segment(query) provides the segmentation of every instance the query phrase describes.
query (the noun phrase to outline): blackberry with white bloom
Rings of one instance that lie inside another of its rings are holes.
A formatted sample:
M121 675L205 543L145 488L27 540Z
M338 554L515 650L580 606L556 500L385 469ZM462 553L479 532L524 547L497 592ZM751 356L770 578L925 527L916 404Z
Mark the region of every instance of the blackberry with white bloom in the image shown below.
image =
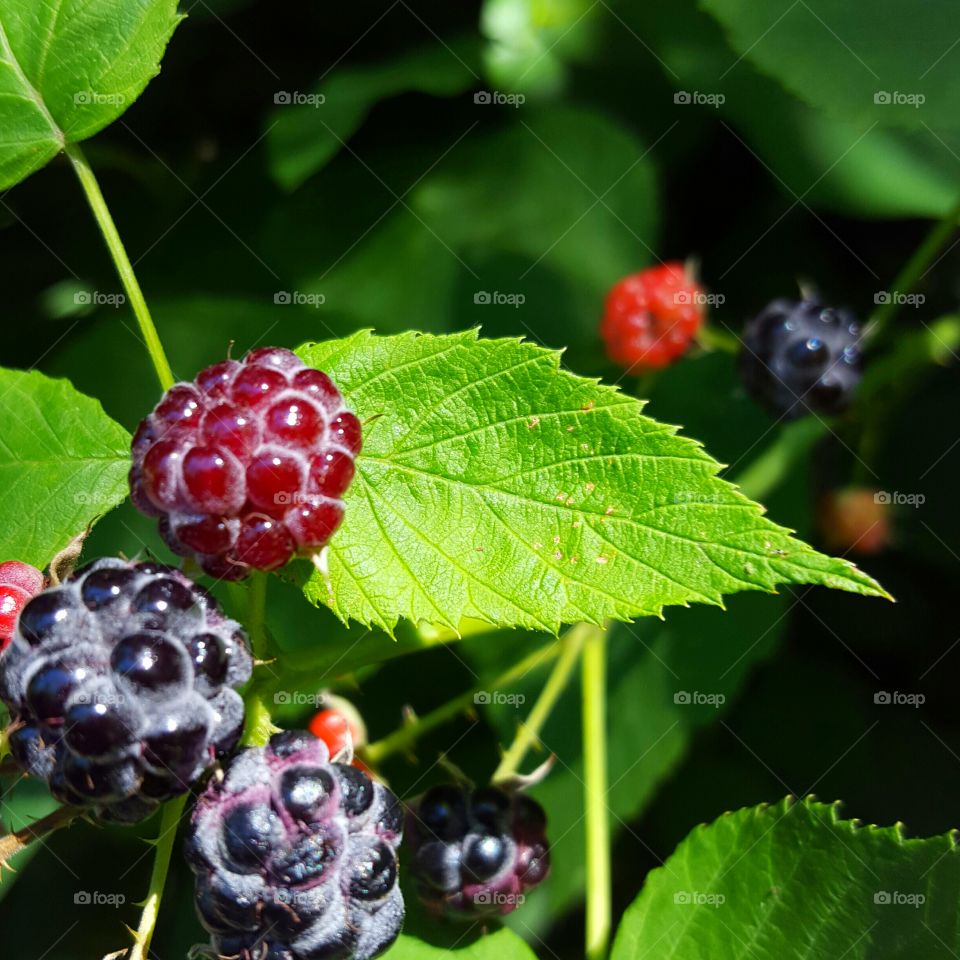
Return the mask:
M353 766L332 761L326 744L306 731L276 733L265 747L249 747L235 757L222 780L211 780L195 807L187 841L186 856L197 876L196 899L200 919L211 935L214 954L243 960L369 960L394 942L403 923L404 904L397 880L397 848L402 838L403 814L399 801L389 790Z
M175 569L151 562L131 563L118 559L102 559L76 572L65 582L41 592L23 607L11 645L0 656L0 696L12 713L10 751L27 774L46 780L53 794L64 803L92 808L102 819L133 823L149 815L162 801L185 792L215 761L235 746L243 727L244 705L237 691L251 676L252 662L240 625L223 614L212 596Z
M741 378L749 393L775 415L793 418L808 412L831 414L842 412L849 404L862 374L861 328L854 315L848 310L826 306L813 299L796 302L778 298L769 304L745 328L739 362Z
M523 794L507 792L493 786L470 791L454 783L433 787L411 805L407 820L407 840L414 853L411 869L421 901L432 911L461 919L508 914L522 904L525 892L546 878L550 864L545 813L538 803Z

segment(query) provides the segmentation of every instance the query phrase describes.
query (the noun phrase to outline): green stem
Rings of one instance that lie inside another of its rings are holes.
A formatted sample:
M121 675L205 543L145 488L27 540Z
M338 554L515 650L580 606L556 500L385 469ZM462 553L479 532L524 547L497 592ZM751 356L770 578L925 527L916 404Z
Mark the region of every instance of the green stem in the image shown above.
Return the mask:
M896 295L904 295L910 293L923 277L930 267L931 262L950 238L960 221L960 198L956 204L931 230L894 279L891 290L887 291L890 296L887 302L879 305L871 316L864 335L872 340L878 339L886 330L901 305Z
M187 794L166 803L163 808L158 837L155 842L155 853L148 894L143 904L140 922L134 934L135 942L129 953L128 960L145 960L149 957L150 945L156 925L178 827L189 795Z
M527 752L539 740L539 735L557 700L565 688L575 667L586 637L597 628L587 624L577 624L568 631L560 642L563 649L526 721L520 725L513 743L504 755L491 780L492 784L508 780L516 774Z
M606 660L606 634L595 630L586 640L583 651L582 673L583 749L585 772L585 798L587 897L586 908L586 940L585 953L587 960L602 960L606 956L611 927L611 888L610 831L607 801Z
M557 657L561 649L561 641L540 648L521 660L490 683L483 686L470 689L429 713L402 727L386 737L367 746L362 752L364 759L374 766L382 763L385 758L398 753L407 752L420 738L478 703L478 695L487 690L497 690L510 686L541 665Z
M253 571L250 578L247 598L246 627L250 637L253 654L257 659L264 660L269 659L269 653L265 627L266 602L268 575L261 571Z
M252 651L256 660L264 661L269 659L270 654L265 625L266 603L268 575L261 571L254 571L251 576L247 593L246 628L250 638ZM270 710L265 698L266 694L265 685L254 678L245 696L246 720L243 744L263 747L278 728L273 724Z
M717 351L730 353L735 355L740 352L741 345L739 339L729 331L712 323L705 323L697 332L696 339L703 348L710 351Z
M139 325L146 347L163 390L168 389L174 382L174 377L167 359L135 273L94 173L86 157L78 144L72 143L65 146L65 151L84 190L89 204L103 236Z

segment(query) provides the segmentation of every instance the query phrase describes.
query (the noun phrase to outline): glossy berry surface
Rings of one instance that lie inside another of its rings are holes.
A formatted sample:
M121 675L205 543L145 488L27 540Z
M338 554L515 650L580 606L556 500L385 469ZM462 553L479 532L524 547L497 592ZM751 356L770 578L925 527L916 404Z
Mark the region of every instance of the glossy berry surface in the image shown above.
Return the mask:
M18 561L7 561L0 564L0 652L5 649L12 639L19 614L30 598L43 590L44 578L42 572L31 566Z
M130 473L131 497L142 512L159 518L161 533L169 547L179 555L194 556L207 573L220 579L242 579L252 569L275 570L297 555L310 556L319 552L338 528L344 514L343 496L354 476L354 461L361 448L361 426L326 373L306 367L293 352L280 348L262 348L249 352L242 361L225 360L201 371L192 383L179 383L169 389L152 413L142 421L133 439L133 465Z
M610 359L626 369L635 372L665 367L684 354L702 322L704 314L704 298L702 288L692 280L681 262L670 262L626 276L613 286L607 296L600 332Z
M407 819L407 839L414 855L410 869L421 900L431 911L461 918L508 914L522 904L526 891L540 883L548 875L550 862L544 810L534 800L521 794L509 794L492 786L471 791L452 783L432 788L410 807Z
M0 696L12 714L11 754L26 773L47 781L53 794L63 803L89 807L105 820L132 823L147 816L164 800L185 792L218 758L234 748L242 730L245 707L236 689L248 681L253 666L240 625L224 616L213 597L172 567L104 558L74 573L66 582L39 593L23 607L11 645L0 656Z
M793 301L779 299L772 302L745 327L739 362L741 378L748 392L775 416L793 418L808 413L833 414L841 412L848 406L862 373L861 328L853 314L847 310L825 306L814 300Z
M250 747L237 754L222 780L212 780L196 804L187 838L186 855L196 876L196 904L201 921L210 933L214 954L239 960L310 960L324 958L366 960L379 954L395 941L403 922L404 904L397 880L397 848L402 838L403 816L399 801L388 789L352 766L332 762L326 744L307 732L284 732L274 735L266 747Z

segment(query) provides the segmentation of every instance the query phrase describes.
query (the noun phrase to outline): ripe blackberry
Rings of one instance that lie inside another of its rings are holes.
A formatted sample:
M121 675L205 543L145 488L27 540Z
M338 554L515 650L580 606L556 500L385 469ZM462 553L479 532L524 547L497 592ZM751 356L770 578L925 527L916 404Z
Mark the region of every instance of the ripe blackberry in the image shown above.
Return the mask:
M411 806L407 819L407 837L414 854L411 870L421 900L432 911L462 918L510 913L523 902L525 892L540 883L549 873L549 846L546 834L546 816L540 805L524 794L509 794L495 787L486 787L470 792L458 785L446 784L431 788Z
M272 570L283 566L295 555L314 556L328 541L343 520L343 496L354 475L354 461L361 448L361 423L345 406L340 393L326 374L307 367L293 352L280 348L263 348L249 352L242 361L226 360L200 371L192 384L180 383L170 388L152 413L142 421L134 437L130 483L132 500L143 513L160 518L161 535L176 554L195 557L207 573L220 579L242 579L251 569Z
M703 289L692 280L683 263L669 262L625 277L612 287L607 297L600 332L610 359L627 370L636 372L665 367L683 354L702 323L705 314Z
M396 850L402 837L403 816L399 801L389 790L352 766L331 762L326 745L306 731L276 733L266 747L247 748L236 756L222 780L212 780L195 805L185 853L196 875L196 901L200 920L210 933L215 954L240 960L313 960L319 958L366 960L382 952L397 938L405 909L397 880Z
M823 306L818 300L808 299L797 302L779 299L773 301L745 327L739 362L741 378L749 393L774 415L792 418L808 412L827 414L839 413L848 406L862 373L861 328L854 315L845 309Z
M18 561L7 561L0 564L0 653L6 648L12 638L19 613L30 598L40 592L43 587L44 579L42 572L31 566Z
M134 563L104 558L74 573L64 584L43 591L27 603L20 615L13 641L0 657L0 697L9 707L14 723L10 738L11 754L28 774L47 780L52 793L64 803L92 807L103 819L133 823L150 814L160 802L184 792L217 758L235 747L243 727L244 703L236 691L251 675L252 663L240 625L224 616L213 597L173 568L154 563Z

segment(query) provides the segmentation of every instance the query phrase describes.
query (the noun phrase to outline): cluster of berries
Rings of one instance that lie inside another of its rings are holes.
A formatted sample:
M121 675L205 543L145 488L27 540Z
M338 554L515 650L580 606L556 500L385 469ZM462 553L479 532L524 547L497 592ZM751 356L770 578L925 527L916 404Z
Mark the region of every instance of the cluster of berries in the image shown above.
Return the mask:
M188 792L221 760L224 775L210 778L193 811L185 849L196 878L196 907L217 955L247 960L369 960L395 941L405 916L396 863L406 818L401 803L352 752L366 741L361 718L347 705L317 713L307 731L278 733L265 746L236 750L245 720L241 690L254 667L243 629L223 613L213 596L177 569L157 563L103 558L46 587L41 571L15 561L0 564L0 698L10 711L9 747L23 772L46 781L54 796L108 822L133 823L147 817L165 800ZM143 512L159 518L161 534L176 553L194 557L206 572L221 579L239 579L252 569L275 570L295 556L316 556L339 526L361 441L360 424L328 377L284 349L266 348L203 370L192 383L172 386L135 434L130 479L132 499ZM549 870L544 813L533 801L491 788L471 793L450 784L428 792L407 813L417 889L429 907L459 916L509 912Z
M861 327L849 311L825 306L813 297L796 302L783 299L774 300L744 328L739 358L740 377L747 391L776 417L792 418L808 413L837 414L848 406L862 374ZM639 373L665 367L685 353L703 324L708 296L681 262L671 262L625 277L615 284L607 296L600 332L610 359L630 372Z

